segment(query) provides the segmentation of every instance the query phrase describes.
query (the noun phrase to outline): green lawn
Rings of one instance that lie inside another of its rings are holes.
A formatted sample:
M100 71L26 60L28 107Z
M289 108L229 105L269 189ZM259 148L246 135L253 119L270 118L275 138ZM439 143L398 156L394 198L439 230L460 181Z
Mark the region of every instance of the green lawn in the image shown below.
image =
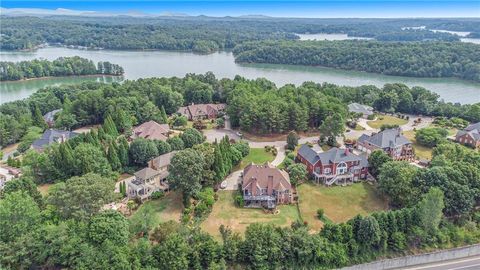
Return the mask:
M387 203L377 192L375 187L366 183L358 183L348 186L338 186L328 187L310 183L300 185L297 189L299 200L299 207L303 220L307 222L313 231L319 231L324 224L317 218L317 209L324 208L326 219L336 222L344 222L359 214L365 215L372 212L387 209Z
M220 237L219 228L222 224L229 227L236 232L243 233L248 225L254 223L264 223L273 224L279 226L290 226L292 222L299 219L298 211L295 205L282 205L276 208L280 211L275 214L265 212L263 209L241 208L234 205L234 191L220 191L217 193L219 196L218 201L216 201L211 212L206 220L201 225L201 229L219 238Z
M144 203L134 212L130 218L132 219L141 217L145 212L150 213L154 215L154 223L152 227L155 227L159 224L167 221L172 220L179 222L181 215L183 211L182 196L179 192L171 192L163 198L158 200L151 200Z
M234 170L242 169L252 162L256 164L262 164L266 162L270 162L274 160L276 158L275 157L272 153L268 152L265 151L264 148L251 148L249 153L250 154L243 158L241 162Z
M398 125L400 126L405 124L408 123L408 120L399 118L393 116L385 115L379 115L377 120L369 121L367 121L367 123L370 127L378 129L383 125L386 124L394 125Z
M403 132L403 135L411 141L415 150L415 153L419 158L424 159L431 160L432 156L432 148L421 145L416 141L415 136L415 131L411 130L409 131L407 131Z

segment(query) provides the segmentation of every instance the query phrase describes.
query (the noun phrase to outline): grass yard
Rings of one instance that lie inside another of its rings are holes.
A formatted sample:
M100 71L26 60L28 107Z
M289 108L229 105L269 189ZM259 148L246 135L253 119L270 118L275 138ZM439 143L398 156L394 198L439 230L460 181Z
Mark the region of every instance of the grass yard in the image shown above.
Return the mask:
M314 231L319 231L324 224L317 218L317 209L324 208L326 218L334 222L344 222L359 214L364 215L376 211L387 209L387 202L380 197L374 186L366 183L358 183L348 186L339 186L327 187L310 183L300 185L297 189L299 200L299 207L303 220L308 222L310 228Z
M242 169L252 162L256 164L262 164L266 162L270 162L274 160L275 156L271 153L270 152L266 152L264 148L251 148L249 154L245 157L244 157L239 165L234 168L234 170Z
M415 153L419 158L424 159L431 160L432 156L432 150L434 149L418 144L415 138L415 131L411 130L409 131L407 131L403 132L403 135L411 141L415 150Z
M280 211L278 214L265 213L263 209L240 208L234 205L234 197L235 191L218 191L219 198L214 205L212 211L206 220L201 225L201 229L219 238L220 238L219 228L222 224L231 228L232 230L243 234L249 224L256 223L267 223L279 226L290 226L293 221L299 219L298 211L295 205L283 205L276 208Z
M45 196L44 197L48 195L49 189L55 184L44 184L37 186L38 191L43 195L41 196Z
M385 124L398 125L400 126L408 123L408 120L399 118L397 117L386 115L379 115L377 119L378 120L368 121L367 122L367 123L370 127L378 129L380 129L381 126Z
M159 224L167 221L172 220L179 222L181 216L183 211L182 196L179 192L171 192L163 198L158 200L154 200L148 201L141 205L133 214L130 218L134 218L142 215L143 212L147 212L151 211L155 217L153 227L155 227Z
M205 119L200 121L206 125L206 130L214 129L216 126L215 122L213 123L212 124L211 119ZM187 127L188 128L193 128L193 125L194 121L189 121L188 120L186 128Z

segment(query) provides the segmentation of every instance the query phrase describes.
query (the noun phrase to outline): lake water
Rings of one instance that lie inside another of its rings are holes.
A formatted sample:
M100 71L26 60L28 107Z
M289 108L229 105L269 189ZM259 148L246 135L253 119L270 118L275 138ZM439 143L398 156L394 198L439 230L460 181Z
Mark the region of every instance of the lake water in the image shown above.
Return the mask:
M312 81L320 83L325 82L348 86L373 85L381 87L385 84L398 82L413 86L421 86L437 93L447 102L472 103L480 102L480 83L470 82L457 79L433 78L418 78L391 76L353 71L347 71L328 68L301 66L261 64L251 64L245 65L235 63L232 52L218 52L206 55L202 55L185 52L163 51L138 51L82 50L50 47L31 52L0 52L0 61L14 61L31 60L37 58L52 60L62 56L78 56L90 59L95 62L102 61L109 61L123 66L125 70L124 79L134 79L150 77L169 77L173 76L182 77L187 73L203 73L211 71L219 78L233 78L236 74L252 79L260 77L264 77L274 82L279 86L289 83L300 84L306 81ZM53 78L15 82L0 82L0 103L23 99L35 91L48 85L66 83L75 83L95 80L108 82L122 79L100 76L98 77L79 77Z

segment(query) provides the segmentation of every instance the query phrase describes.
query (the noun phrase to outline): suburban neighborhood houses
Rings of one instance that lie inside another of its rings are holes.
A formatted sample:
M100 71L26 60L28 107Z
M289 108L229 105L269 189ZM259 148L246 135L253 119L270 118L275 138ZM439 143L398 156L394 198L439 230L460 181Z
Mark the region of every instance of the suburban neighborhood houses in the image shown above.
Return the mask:
M467 126L465 129L458 131L455 137L455 140L460 143L474 148L480 148L480 122Z
M335 184L345 184L348 182L352 183L367 178L368 172L368 162L366 154L357 155L352 153L350 149L340 149L335 147L325 152L318 153L304 143L298 151L297 160L307 166L307 169L317 183L322 183L328 186Z
M374 114L373 108L370 106L365 105L357 103L352 103L348 105L348 108L349 112L361 115L364 118L369 118L367 117Z
M168 174L168 167L170 164L171 159L175 154L177 152L170 152L159 156L153 159L148 162L148 166L138 171L134 175L134 179L127 181L128 185L127 193L130 198L140 198L141 200L145 200L149 198L153 193L158 191L165 192L169 191L169 185L167 180Z
M168 124L160 124L152 120L151 120L133 128L132 139L138 138L142 138L151 140L155 140L166 141L168 138L170 130L170 128Z
M294 190L290 182L288 173L283 170L278 169L268 162L262 165L249 164L243 171L242 182L242 192L245 203L245 207L263 207L267 209L273 209L280 204L291 204L294 200Z
M300 232L307 239L318 236L323 241L343 247L344 242L334 242L328 237L337 237L347 229L348 242L363 243L350 234L356 226L391 228L388 222L412 222L408 230L425 230L417 220L417 207L425 207L425 211L430 211L431 205L438 206L437 215L441 215L444 208L452 215L441 222L450 222L458 215L466 215L475 210L474 188L467 190L458 187L459 183L475 183L476 179L475 155L479 152L459 144L475 146L480 124L467 125L465 120L449 127L447 118L437 122L430 116L382 113L360 104L341 104L333 108L343 111L345 117L324 116L324 124L297 129L290 129L290 109L298 114L303 121L307 115L293 105L288 111L271 113L272 118L260 123L253 116L251 123L231 116L232 106L226 115L226 104L191 104L178 110L169 108L171 114L161 118L140 115L132 129L132 117L121 117L124 112L114 116L106 113L102 123L82 127L87 132L46 129L39 139L33 141L31 149L26 152L8 152L7 165L0 168L0 188L8 191L20 187L33 187L47 203L64 202L66 196L78 201L94 200L95 206L88 214L94 217L116 215L136 238L163 246L172 236L179 237L183 230L195 230L199 236L220 241L246 241L258 225L269 233L280 232L276 238L280 242ZM280 132L261 132L255 129L247 130L243 125L266 126L284 121L288 127ZM426 184L434 183L439 178L443 185L433 188L436 201L426 207L425 190L433 190ZM459 168L439 167L443 160L458 160L465 159ZM389 243L387 229L382 229L373 241ZM67 217L76 208L64 209L57 203L54 208ZM397 230L401 244L406 246L408 232ZM251 112L256 108L244 108L241 103L235 110ZM100 226L116 226L99 220ZM270 111L266 109L256 113L263 116ZM450 200L443 200L443 194L448 194ZM467 210L457 205L470 205ZM19 185L11 185L10 181L18 181ZM349 128L352 122L360 125ZM452 142L454 133L458 143ZM157 113L166 109L157 107ZM329 108L318 108L328 112Z
M383 131L369 135L363 134L358 140L358 149L369 154L375 150L379 149L383 151L388 154L391 158L395 160L412 161L415 159L415 152L412 146L412 142L407 139L406 137L401 134L401 128L394 128L392 129L387 129Z
M78 133L70 131L51 129L47 129L39 139L35 140L32 144L32 148L36 150L37 151L42 151L47 147L53 143L63 143L72 138L78 135Z
M179 108L177 112L182 115L186 117L191 121L195 120L208 119L214 119L216 118L225 112L226 104L192 104L187 106Z

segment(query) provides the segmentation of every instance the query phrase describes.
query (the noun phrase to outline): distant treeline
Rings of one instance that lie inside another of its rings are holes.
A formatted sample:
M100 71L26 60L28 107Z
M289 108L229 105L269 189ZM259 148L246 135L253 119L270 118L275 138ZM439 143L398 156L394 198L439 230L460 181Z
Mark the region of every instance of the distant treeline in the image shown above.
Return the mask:
M52 61L41 59L37 59L29 61L13 62L0 62L0 81L11 80L20 80L24 79L45 77L52 76L90 75L100 74L111 75L122 75L124 72L123 68L119 65L108 62L98 62L97 66L90 60L76 56L72 57L61 57Z
M236 47L234 51L237 62L283 64L321 66L393 75L419 77L455 77L468 80L480 81L480 51L479 46L475 44L455 42L403 42L385 43L374 41L356 41L346 40L344 41L298 41L294 42L282 41L277 42L271 41L245 43Z
M449 33L433 32L427 29L441 29L457 31L468 31L472 32L480 28L480 21L473 19L302 19L280 18L212 18L203 16L195 17L167 17L145 18L120 17L99 18L72 16L54 16L46 18L26 17L9 17L0 17L2 23L0 49L7 50L15 50L32 49L44 43L114 49L141 49L183 50L206 53L224 49L230 49L247 41L270 40L290 40L299 39L294 33L342 33L357 37L367 37L382 41L422 41L426 40L449 41L458 41L459 37ZM405 27L418 27L425 25L426 29L405 29Z

